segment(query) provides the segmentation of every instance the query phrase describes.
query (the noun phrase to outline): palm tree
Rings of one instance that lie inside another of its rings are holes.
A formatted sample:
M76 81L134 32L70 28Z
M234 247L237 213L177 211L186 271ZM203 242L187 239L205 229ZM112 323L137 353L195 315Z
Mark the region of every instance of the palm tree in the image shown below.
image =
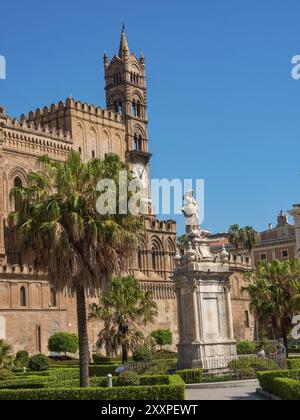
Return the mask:
M96 202L102 192L97 191L98 180L107 179L115 181L115 185L119 186L119 172L127 169L117 156L111 154L103 161L96 159L83 164L79 153L73 152L65 163L53 162L46 156L38 160L42 168L38 171L28 173L26 187L14 188L11 193L11 199L18 203L18 210L10 215L10 221L24 236L24 249L35 271L46 273L50 283L60 292L67 289L76 294L80 360L80 382L82 387L89 386L89 349L85 293L108 289L113 272L120 272L125 266L132 254L136 250L137 238L144 230L144 225L140 219L131 215L119 215L117 210L117 215L100 215L96 209Z
M134 349L143 342L144 338L142 327L154 322L154 318L157 314L157 306L153 299L152 292L144 292L136 279L130 276L125 278L118 277L113 279L110 292L106 295L103 294L100 298L99 305L92 305L90 319L98 319L105 322L110 326L108 330L106 326L99 334L98 343L100 347L104 343L108 345L106 340L109 335L109 343L114 349L121 348L123 364L128 361L128 351Z
M229 235L228 239L230 244L234 247L236 253L238 253L239 249L242 244L243 240L242 235L242 230L238 224L236 224L229 227Z
M253 227L247 226L241 230L241 239L244 247L248 250L249 256L251 256L252 251L256 244L259 238L259 234L258 233Z
M0 368L8 365L11 363L11 355L12 349L10 345L4 340L2 339L0 339Z
M249 293L251 300L251 310L255 313L262 319L271 319L274 326L278 326L288 353L288 336L292 327L292 320L294 316L300 309L300 261L297 259L282 262L276 260L272 262L265 261L258 264L255 272L248 275L251 282L249 286L243 289Z

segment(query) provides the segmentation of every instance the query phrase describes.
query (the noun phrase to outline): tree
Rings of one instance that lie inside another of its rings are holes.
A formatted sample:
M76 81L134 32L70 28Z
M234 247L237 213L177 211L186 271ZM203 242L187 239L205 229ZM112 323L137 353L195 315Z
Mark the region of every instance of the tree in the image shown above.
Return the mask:
M158 346L160 346L161 350L164 346L172 345L173 338L172 333L169 329L158 329L160 330L153 331L151 334L151 336L155 341Z
M80 383L83 388L89 385L89 349L85 292L98 293L99 289L108 290L113 272L119 273L124 268L136 249L138 236L144 231L144 225L140 218L128 214L124 215L119 214L119 206L117 205L116 214L101 215L96 209L96 202L104 191L97 191L98 181L105 179L113 181L116 186L116 193L119 198L119 172L128 170L116 155L110 155L103 161L96 159L86 163L82 162L79 153L72 152L65 163L51 161L47 156L39 159L40 169L27 175L27 186L14 188L11 192L11 199L18 203L18 210L10 215L10 224L23 234L24 242L24 249L36 272L45 272L50 283L59 293L67 289L76 294L80 363ZM132 174L128 171L128 180Z
M250 285L244 289L249 295L251 299L251 305L249 309L262 319L267 320L271 319L274 326L280 331L288 354L288 336L292 328L292 321L294 316L300 309L300 261L297 259L282 262L276 260L272 262L264 261L258 264L254 273L249 273Z
M128 362L128 352L138 347L144 340L144 335L141 326L145 326L149 323L153 323L154 318L157 314L157 306L153 299L152 292L144 292L136 279L130 276L124 278L118 277L113 279L110 292L107 295L101 294L99 305L92 305L91 310L90 319L99 319L109 325L109 330L106 326L99 334L98 346L101 346L109 335L109 341L106 345L112 346L115 351L120 347L122 352L122 359L123 363Z
M11 364L11 355L12 349L9 343L2 339L0 339L0 368L4 366L9 366L7 365Z
M247 226L246 227L242 229L241 234L243 246L248 250L248 251L250 257L252 251L256 244L259 238L259 234L258 233L253 227Z
M78 337L74 334L69 333L65 333L61 332L63 333L56 333L51 336L48 341L48 348L50 352L61 353L65 353L66 357L68 352L73 354L77 352L79 347Z
M229 236L228 238L229 242L234 248L236 252L237 254L242 243L242 237L241 233L242 231L239 225L237 224L230 226L229 231Z
M235 252L238 253L241 248L246 248L250 256L253 249L257 242L259 238L259 234L255 230L253 227L248 226L241 228L237 223L229 228L229 235L228 239L230 243L234 248Z

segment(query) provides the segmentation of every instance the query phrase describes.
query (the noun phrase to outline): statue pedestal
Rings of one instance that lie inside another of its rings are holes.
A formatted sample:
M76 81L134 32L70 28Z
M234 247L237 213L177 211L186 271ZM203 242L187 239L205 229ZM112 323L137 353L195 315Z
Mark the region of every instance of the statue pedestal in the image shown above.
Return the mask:
M229 361L237 358L236 343L233 333L233 324L229 280L229 264L218 262L189 262L178 267L174 277L178 303L179 330L180 340L178 347L179 357L179 369L203 368L209 370L226 368Z
M206 370L214 370L227 368L229 361L237 357L236 342L234 338L229 276L230 278L229 261L229 255L224 246L221 253L217 255L211 254L209 232L202 230L199 225L198 208L192 192L188 192L184 198L186 203L182 210L186 220L186 234L182 249L182 254L175 257L176 270L173 278L176 284L176 289L178 308L179 334L180 338L178 347L179 357L179 369L202 368Z

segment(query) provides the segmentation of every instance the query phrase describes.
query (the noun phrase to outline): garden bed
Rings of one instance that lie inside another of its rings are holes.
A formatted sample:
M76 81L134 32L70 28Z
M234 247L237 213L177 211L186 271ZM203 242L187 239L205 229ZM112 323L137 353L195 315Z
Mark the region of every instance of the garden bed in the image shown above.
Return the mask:
M185 384L179 375L167 376L161 376L141 377L141 384L138 386L130 386L106 388L106 378L91 378L91 386L88 388L79 388L79 379L59 380L54 374L48 377L26 378L6 382L1 384L7 389L0 389L0 400L100 400L175 400L179 401L185 399Z

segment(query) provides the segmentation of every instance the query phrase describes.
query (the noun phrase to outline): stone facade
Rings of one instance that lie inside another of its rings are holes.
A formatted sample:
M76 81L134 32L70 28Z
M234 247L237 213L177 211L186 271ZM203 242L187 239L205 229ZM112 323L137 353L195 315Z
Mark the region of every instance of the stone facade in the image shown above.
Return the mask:
M277 224L274 228L272 224L269 225L269 229L260 233L260 238L253 251L253 264L265 260L272 261L277 259L282 261L294 258L296 257L296 243L295 226L289 223L286 213L280 212L277 219Z
M143 181L149 185L151 154L148 149L146 71L144 58L130 53L124 30L122 33L119 53L110 62L106 54L104 58L104 66L106 86L106 110L71 98L22 116L18 119L12 119L6 115L4 107L0 107L0 338L5 338L12 344L14 351L26 349L33 353L42 351L46 353L49 336L57 331L65 331L76 332L77 327L75 302L73 297L66 294L56 294L42 275L37 277L32 274L32 270L23 256L19 244L18 235L8 230L6 221L9 213L15 206L9 199L9 193L12 187L26 184L26 173L36 168L37 157L47 154L51 158L63 162L72 150L79 151L85 161L96 157L103 158L110 153L118 154L138 176L143 172ZM131 264L130 273L136 276L145 290L152 290L158 306L159 313L154 325L148 328L147 332L157 328L169 328L173 331L175 345L177 341L177 309L174 285L170 278L173 271L173 258L176 252L176 223L172 221L158 221L151 208L150 191L149 192L149 215L145 217L147 234ZM88 325L91 346L95 343L100 327L98 323L92 322ZM88 302L91 303L96 299L88 298Z

